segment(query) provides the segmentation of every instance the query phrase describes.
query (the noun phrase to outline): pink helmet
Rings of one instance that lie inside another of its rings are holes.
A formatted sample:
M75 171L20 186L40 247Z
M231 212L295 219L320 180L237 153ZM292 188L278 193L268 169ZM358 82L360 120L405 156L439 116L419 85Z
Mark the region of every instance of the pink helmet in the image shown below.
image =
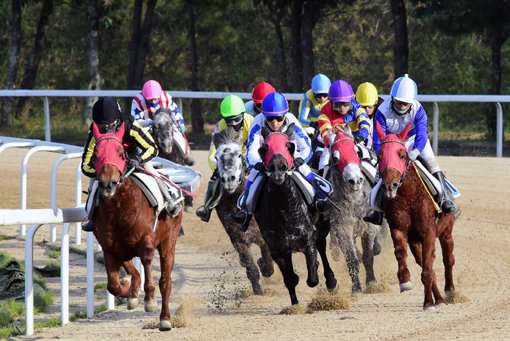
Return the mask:
M159 82L158 82L154 80L149 80L143 85L142 94L145 99L148 100L160 98L162 92L162 88Z

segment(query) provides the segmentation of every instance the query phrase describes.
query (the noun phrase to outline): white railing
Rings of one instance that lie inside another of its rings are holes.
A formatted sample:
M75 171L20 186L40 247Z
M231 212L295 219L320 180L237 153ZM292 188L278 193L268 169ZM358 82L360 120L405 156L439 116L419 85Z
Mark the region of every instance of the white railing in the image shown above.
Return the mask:
M30 148L23 158L21 169L21 174L20 209L0 209L0 226L21 224L20 235L26 235L25 224L32 224L28 232L25 242L25 307L26 335L32 335L34 330L33 289L33 242L36 231L44 224L50 224L50 241L56 241L56 224L63 224L63 229L61 243L61 321L63 325L69 323L69 223L75 223L76 245L81 244L81 222L86 218L85 206L81 202L82 183L81 178L81 161L78 165L75 175L75 197L76 207L60 209L56 207L56 194L57 172L58 166L65 160L81 157L84 148L73 146L37 140L26 140L8 137L0 137L0 154L8 148ZM51 193L50 197L51 209L26 209L27 187L27 164L31 156L38 151L45 151L63 153L53 165L51 176ZM190 168L175 164L165 159L157 158L153 161L154 167L161 173L168 175L172 180L188 191L195 192L200 185L201 173ZM95 238L90 231L87 235L87 309L87 317L92 317L94 313L94 248ZM107 297L107 310L114 309L114 297L108 292ZM135 261L141 271L141 263Z
M437 156L438 151L439 111L438 103L453 102L478 102L495 103L496 107L497 124L496 131L496 157L502 157L503 143L503 113L501 103L510 103L510 95L418 95L418 101L433 103L433 136L432 147ZM134 97L140 92L136 90L27 90L0 90L0 97L43 97L44 105L45 127L45 141L51 141L50 118L50 113L48 97L99 97L103 96L118 97ZM251 93L243 92L202 92L180 91L169 90L169 92L177 101L182 113L182 98L215 99L222 99L230 94L235 94L244 99L251 99ZM293 101L299 101L303 94L289 93L284 93L287 99ZM388 95L379 95L384 99L388 98Z

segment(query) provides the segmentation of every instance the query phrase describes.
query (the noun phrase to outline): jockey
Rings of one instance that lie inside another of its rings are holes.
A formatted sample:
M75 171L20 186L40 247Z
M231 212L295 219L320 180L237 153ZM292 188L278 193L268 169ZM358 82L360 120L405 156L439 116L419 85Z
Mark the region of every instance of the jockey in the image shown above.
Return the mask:
M247 102L245 105L246 107L246 113L251 115L255 117L261 112L261 107L264 97L270 93L275 92L275 88L269 83L265 82L262 82L257 84L254 88L252 92L252 100Z
M185 157L185 165L192 166L195 162L191 156L191 151L185 136L185 126L183 117L178 107L171 97L166 91L162 90L160 83L154 80L148 80L143 86L142 92L140 93L133 99L131 109L131 114L140 124L144 128L148 127L151 132L152 116L159 108L167 108L171 110L173 114L173 118L179 130L175 137L180 149Z
M261 109L262 113L256 116L250 128L247 150L247 162L252 169L245 187L244 197L241 206L241 210L238 214L234 216L234 221L246 228L250 222L252 214L248 209L247 204L250 188L260 171L264 172L266 167L258 152L264 142L261 131L264 126L273 132L276 131L282 132L286 131L291 124L294 123L294 131L290 138L290 142L294 143L296 147L294 154L294 164L300 174L316 188L331 188L331 185L324 179L314 174L306 163L310 160L312 153L310 139L293 114L288 112L288 104L286 98L280 93L274 92L269 94L264 98ZM327 209L327 203L324 193L318 193L315 189L314 201L314 205L317 211L321 213ZM330 194L331 190L329 190L326 195Z
M372 124L370 129L373 129L373 119L377 110L379 106L384 100L378 96L378 92L376 88L371 82L366 82L359 85L357 89L355 98L361 105L365 110ZM373 145L372 136L372 132L371 130L367 140L366 147L370 149Z
M415 82L407 74L397 79L393 84L390 93L391 97L383 102L379 107L375 115L375 120L379 123L386 134L398 134L406 128L409 123L412 123L411 129L408 134L405 143L409 151L408 156L413 161L419 156L423 164L441 184L443 195L441 203L441 210L446 215L453 213L456 209L453 199L446 187L444 175L441 170L437 162L430 144L428 137L427 115L421 103L416 100L417 94L417 87ZM373 213L364 217L365 221L380 225L383 217L383 213L375 209ZM375 153L378 153L380 146L380 139L375 131L373 135ZM380 187L381 179L372 191L377 191ZM374 204L380 207L380 203Z
M82 173L90 178L92 183L97 176L95 166L96 159L94 154L96 143L92 130L93 124L96 124L101 133L109 133L116 132L124 124L125 130L122 142L126 148L127 164L126 169L135 167L141 164L146 169L152 173L156 173L151 164L150 160L157 156L157 147L151 135L146 132L130 115L122 115L120 105L116 101L109 97L102 97L94 104L92 114L93 122L90 127L87 140L84 149L82 157ZM182 208L180 204L174 205L166 187L161 180L156 178L166 202L166 210L173 216L177 215ZM94 224L90 215L88 223L82 226L83 231L91 232L94 228Z
M349 125L353 133L356 143L360 143L367 140L371 130L371 122L361 104L354 100L354 94L351 85L343 80L337 80L331 86L329 90L329 101L321 110L319 118L319 128L322 139L326 147L323 152L319 163L319 174L323 175L325 167L328 165L330 156L329 149L329 141L326 134L329 131L336 133L343 130L344 125Z
M236 136L242 133L243 149L242 147L243 153L246 153L246 146L248 138L248 133L253 120L253 116L245 113L246 108L242 99L236 95L229 95L222 100L220 107L220 112L222 119L217 123L213 135L229 127L233 127L236 132ZM216 151L216 147L212 141L211 142L209 153L209 165L213 173L208 183L208 186L204 201L204 205L198 208L195 213L202 221L209 222L212 209L209 205L216 200L215 194L218 192L214 190L219 180L217 169L217 161L215 157Z
M321 109L328 101L328 92L331 85L330 79L326 76L320 73L313 77L311 84L311 88L304 94L299 104L299 120L303 127L307 130L306 127L311 127L318 130L318 120Z

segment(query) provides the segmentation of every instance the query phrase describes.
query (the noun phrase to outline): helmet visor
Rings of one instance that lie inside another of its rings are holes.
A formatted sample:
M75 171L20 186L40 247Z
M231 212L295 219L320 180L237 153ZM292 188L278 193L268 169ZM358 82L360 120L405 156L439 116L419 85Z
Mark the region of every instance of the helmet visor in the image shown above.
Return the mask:
M233 126L237 125L243 121L243 115L245 114L241 114L236 116L230 117L228 117L224 118L225 122L226 122L227 126Z

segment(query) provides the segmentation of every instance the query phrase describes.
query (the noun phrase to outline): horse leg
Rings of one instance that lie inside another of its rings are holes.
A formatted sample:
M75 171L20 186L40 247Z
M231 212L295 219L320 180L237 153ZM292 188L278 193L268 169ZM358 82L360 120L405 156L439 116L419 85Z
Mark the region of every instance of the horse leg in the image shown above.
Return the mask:
M127 304L127 308L130 310L135 308L138 304L138 299L139 291L141 283L141 278L139 273L137 269L136 269L132 260L130 260L122 263L122 265L128 274L131 275L130 294L128 298Z
M410 273L407 266L407 236L401 231L397 229L391 229L391 236L393 241L394 247L394 253L398 263L398 269L397 276L399 280L400 292L406 291L412 289L412 286L410 278Z
M318 252L319 252L323 265L325 280L326 278L326 286L329 291L334 290L337 286L337 281L335 277L334 273L330 266L328 258L326 253L327 243L326 238L330 231L330 223L329 219L324 219L321 217L319 217L319 221L316 225L318 233L316 243Z
M239 255L241 266L245 267L247 276L252 285L254 295L263 295L263 293L259 282L260 278L259 270L254 261L248 245L243 242L233 242L234 247Z
M314 238L309 238L308 243L304 252L307 266L308 275L307 280L307 284L309 287L313 287L317 286L319 282L318 273L317 249L316 246L317 236L317 232L314 230Z
M130 286L126 283L120 283L119 277L120 275L120 267L122 263L109 253L103 252L104 256L104 263L107 273L107 288L110 293L115 296L126 298L130 295Z
M255 242L260 248L261 253L261 257L257 261L261 274L265 277L270 277L274 272L274 266L270 251L265 241L260 237Z
M422 247L420 243L409 243L409 247L414 257L417 264L418 264L421 268L423 263L422 258Z
M172 234L158 246L158 250L160 257L161 276L159 282L159 286L162 298L162 305L160 317L159 331L166 331L171 329L171 318L169 308L169 300L172 288L171 273L174 266L175 254L175 243L177 236Z
M351 278L352 283L352 287L351 291L353 295L354 294L361 293L362 289L361 284L359 278L359 260L357 256L357 251L352 236L348 234L346 230L342 227L338 227L336 233L337 231L337 238L339 242L340 246L345 258L348 269L349 274Z
M272 257L280 269L283 275L284 283L288 290L291 300L291 304L294 305L299 304L296 294L295 288L299 282L299 277L294 271L292 261L292 254L293 253L289 252L283 256L272 254Z
M157 310L157 303L155 295L155 287L154 280L152 274L152 263L154 255L154 244L152 235L149 235L144 238L143 243L143 247L140 256L141 263L143 264L145 277L144 290L145 294L144 297L144 307L146 312L153 312Z
M362 259L366 272L366 284L368 285L373 282L377 282L373 266L374 264L374 246L377 234L376 230L370 227L369 230L361 236L361 240L363 252Z
M443 262L445 269L445 285L444 289L446 294L449 295L455 293L455 288L453 280L453 266L455 263L455 258L453 252L454 247L454 243L453 238L451 232L440 237L440 243L442 251Z
M425 296L423 308L425 310L431 310L435 308L433 296L436 298L436 302L441 303L446 303L442 297L437 287L437 282L435 273L433 269L433 265L435 258L435 240L434 229L430 228L427 233L422 243L423 253L423 262L421 278L422 282L424 286L424 290Z

